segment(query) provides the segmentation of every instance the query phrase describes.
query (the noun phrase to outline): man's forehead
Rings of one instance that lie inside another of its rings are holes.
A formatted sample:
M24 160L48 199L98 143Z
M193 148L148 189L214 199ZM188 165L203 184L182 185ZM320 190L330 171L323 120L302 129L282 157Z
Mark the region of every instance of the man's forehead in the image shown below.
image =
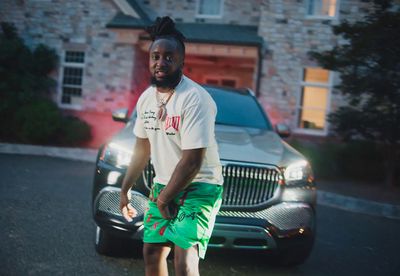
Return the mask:
M166 52L174 52L178 51L178 45L176 41L172 39L165 38L161 38L156 40L152 43L150 48L150 52L161 52L159 51Z

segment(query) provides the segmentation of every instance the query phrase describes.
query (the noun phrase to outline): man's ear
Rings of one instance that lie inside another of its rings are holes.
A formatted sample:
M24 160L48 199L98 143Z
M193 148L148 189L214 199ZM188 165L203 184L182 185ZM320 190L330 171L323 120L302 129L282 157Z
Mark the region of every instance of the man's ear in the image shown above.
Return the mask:
M183 61L185 61L183 57L181 61L180 67L183 69L185 62Z

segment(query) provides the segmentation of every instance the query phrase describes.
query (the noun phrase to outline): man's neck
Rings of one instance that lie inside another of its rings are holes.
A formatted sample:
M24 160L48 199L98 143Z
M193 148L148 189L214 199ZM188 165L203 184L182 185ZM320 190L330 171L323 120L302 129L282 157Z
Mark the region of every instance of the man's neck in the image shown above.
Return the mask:
M157 87L156 86L156 90L161 93L169 93L173 91L175 89L173 88Z

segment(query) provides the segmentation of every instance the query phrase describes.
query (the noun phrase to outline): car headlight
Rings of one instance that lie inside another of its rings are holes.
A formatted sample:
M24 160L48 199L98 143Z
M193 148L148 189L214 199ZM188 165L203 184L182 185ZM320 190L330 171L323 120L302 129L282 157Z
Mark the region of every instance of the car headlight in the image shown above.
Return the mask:
M291 164L284 169L284 179L286 184L295 184L297 183L306 181L307 182L312 182L314 178L310 164L305 160L302 160Z
M103 151L100 157L100 160L102 160L107 163L117 167L125 167L129 166L130 160L131 160L132 152L121 146L115 143L110 143L104 147Z

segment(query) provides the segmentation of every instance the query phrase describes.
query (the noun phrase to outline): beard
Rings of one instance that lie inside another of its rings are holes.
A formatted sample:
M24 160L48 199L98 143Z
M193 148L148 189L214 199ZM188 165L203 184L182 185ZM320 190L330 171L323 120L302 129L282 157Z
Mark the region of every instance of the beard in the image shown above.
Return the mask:
M167 76L162 80L158 80L153 76L151 76L150 83L158 88L171 89L175 88L176 86L179 82L182 76L182 71L179 69L176 70L176 71L171 74Z

